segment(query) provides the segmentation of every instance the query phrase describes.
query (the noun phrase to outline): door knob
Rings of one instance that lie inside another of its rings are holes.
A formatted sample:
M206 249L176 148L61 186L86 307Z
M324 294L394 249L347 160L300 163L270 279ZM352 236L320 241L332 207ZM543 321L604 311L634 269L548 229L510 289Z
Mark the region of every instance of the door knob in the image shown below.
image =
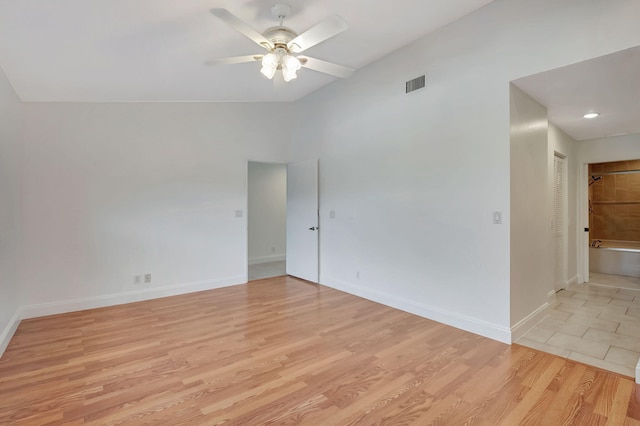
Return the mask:
M320 229L315 227L311 227L307 229L310 229L308 230L315 231L316 229Z

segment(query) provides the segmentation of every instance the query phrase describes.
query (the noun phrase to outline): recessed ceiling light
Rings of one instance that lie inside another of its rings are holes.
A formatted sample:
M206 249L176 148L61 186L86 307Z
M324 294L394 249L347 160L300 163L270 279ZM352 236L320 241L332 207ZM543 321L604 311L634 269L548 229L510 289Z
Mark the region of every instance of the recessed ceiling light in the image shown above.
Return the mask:
M583 116L586 119L591 119L595 118L599 116L599 113L595 113L595 112L593 113L588 113Z

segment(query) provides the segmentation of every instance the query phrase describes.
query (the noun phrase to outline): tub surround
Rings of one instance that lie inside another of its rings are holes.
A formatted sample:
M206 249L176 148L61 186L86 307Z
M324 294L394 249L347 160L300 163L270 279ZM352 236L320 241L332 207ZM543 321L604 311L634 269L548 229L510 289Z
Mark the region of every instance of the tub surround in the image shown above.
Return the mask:
M589 216L590 222L590 240L634 241L640 243L640 160L625 161L591 164L589 168L590 181L589 196L591 211Z
M589 263L591 272L632 277L640 277L640 242L626 241L602 240L593 240L589 249Z

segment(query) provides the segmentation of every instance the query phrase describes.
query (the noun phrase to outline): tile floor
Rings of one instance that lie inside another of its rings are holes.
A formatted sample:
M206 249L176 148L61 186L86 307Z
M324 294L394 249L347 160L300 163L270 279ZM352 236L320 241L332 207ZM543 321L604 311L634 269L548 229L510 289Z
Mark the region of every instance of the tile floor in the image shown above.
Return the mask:
M640 357L640 279L629 277L590 273L590 283L576 285L568 291L562 290L556 294L556 303L547 316L515 343L571 359L631 377L635 377L635 369Z
M273 262L251 265L249 266L248 273L248 280L250 281L258 279L267 278L278 276L286 275L286 261L276 261L278 262Z

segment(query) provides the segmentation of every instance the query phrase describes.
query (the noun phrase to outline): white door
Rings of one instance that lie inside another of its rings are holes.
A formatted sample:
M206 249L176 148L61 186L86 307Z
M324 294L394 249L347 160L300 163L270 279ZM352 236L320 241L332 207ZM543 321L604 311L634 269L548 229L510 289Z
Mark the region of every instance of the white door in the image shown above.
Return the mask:
M287 274L313 282L317 284L319 277L318 252L319 248L318 213L318 161L314 159L302 162L288 163L287 168L287 188L286 263Z
M554 207L554 239L555 259L556 263L555 268L555 290L557 291L566 287L567 263L567 195L566 172L566 160L558 155L554 155Z

